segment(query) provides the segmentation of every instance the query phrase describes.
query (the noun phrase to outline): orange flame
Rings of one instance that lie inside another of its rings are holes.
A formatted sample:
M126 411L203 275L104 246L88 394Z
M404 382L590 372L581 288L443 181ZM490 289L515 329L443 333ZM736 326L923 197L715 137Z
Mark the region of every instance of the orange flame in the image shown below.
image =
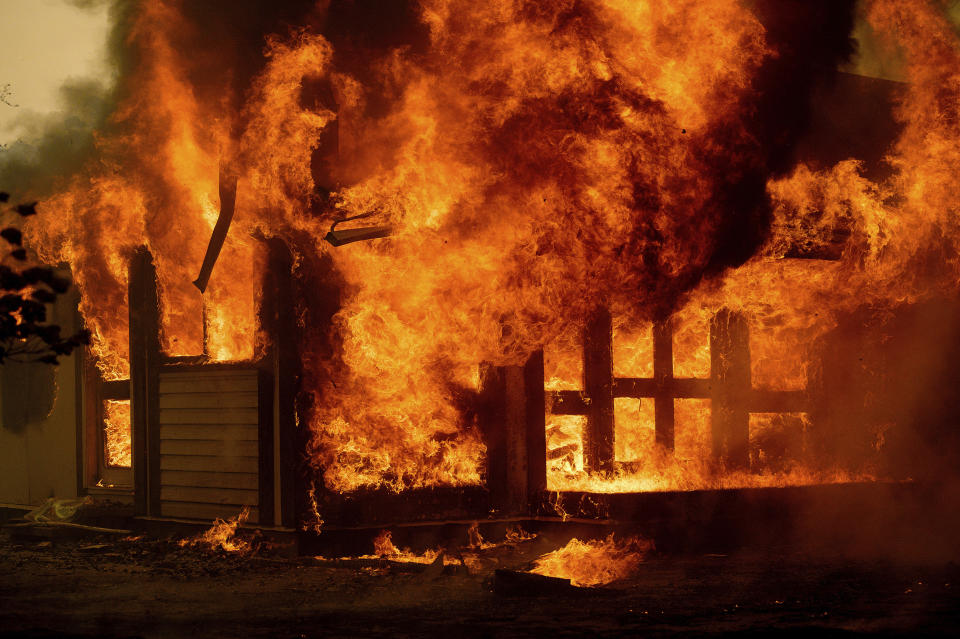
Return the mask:
M131 468L132 462L131 433L131 409L130 400L105 400L104 405L104 429L107 466Z
M654 548L653 541L637 537L616 541L612 532L606 539L583 542L576 538L572 539L563 547L542 556L536 560L530 572L546 576L569 579L572 585L588 587L604 585L627 578L635 574L640 565Z
M370 54L365 74L336 59L332 43L306 30L267 39L265 66L248 89L242 109L195 79L194 62L176 43L191 29L177 0L146 0L137 6L127 43L136 55L136 72L123 79L120 106L97 140L97 159L41 204L41 214L25 231L44 260L69 262L82 297L81 307L104 379L128 378L127 260L136 246L147 245L155 257L162 300L162 344L167 355L206 355L213 360L253 359L258 278L253 234L283 238L292 246L298 277L327 263L342 290L331 336L303 325L304 393L314 400L298 419L313 434L310 459L329 491L480 484L486 448L465 407L477 391L479 363L514 364L547 345L547 389L579 388L576 334L599 302L615 313L615 374L648 377L652 372L649 322L674 310L675 376L709 376L708 320L720 307L743 311L750 319L753 387L783 390L804 389L811 372L814 345L844 312L866 302L889 305L958 289L956 167L960 158L960 55L955 31L932 3L871 0L867 16L875 31L903 49L910 79L896 114L904 127L888 158L895 175L879 183L868 180L856 158L825 168L801 167L766 184L774 212L773 231L760 252L741 267L717 273L712 258L733 206L720 196L756 172L752 107L762 66L778 54L759 21L740 0L599 0L590 3L420 0L419 17L429 34L423 50ZM551 417L548 426L551 489L629 490L810 483L869 477L872 469L818 469L804 463L802 416L755 417L754 459L762 474L719 473L708 460L709 403L679 400L676 455L669 459L653 444L651 402L619 401L616 455L634 468L611 478L584 477L579 417ZM235 221L204 297L192 287L217 215L217 177L222 165L240 177ZM329 250L319 240L334 219L367 213L393 228L393 237ZM838 263L782 259L790 246L812 242L839 223L853 231ZM315 83L328 84L335 104L307 98ZM318 345L333 338L333 354ZM327 135L336 125L336 149Z
M184 539L179 542L180 547L202 547L214 550L220 549L230 553L247 553L252 549L249 542L236 536L237 529L249 518L249 510L245 506L237 516L225 520L217 518L210 529L192 538Z

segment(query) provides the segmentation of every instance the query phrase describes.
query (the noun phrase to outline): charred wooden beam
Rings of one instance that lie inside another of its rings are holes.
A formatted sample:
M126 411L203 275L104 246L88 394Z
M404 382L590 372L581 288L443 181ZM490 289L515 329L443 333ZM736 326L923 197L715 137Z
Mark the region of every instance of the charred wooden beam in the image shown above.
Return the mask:
M261 523L295 527L297 519L297 496L303 488L297 480L297 438L295 406L299 377L299 360L297 349L292 278L293 258L287 245L277 238L263 240L263 264L264 272L258 308L260 329L258 351L264 354L259 369L260 443L260 509ZM275 517L279 505L279 520Z
M135 489L135 509L138 515L160 515L160 456L158 382L160 358L160 305L156 268L147 248L140 248L134 254L130 263L128 297L131 381L130 386L133 466Z
M545 410L543 386L543 353L539 351L532 354L524 366L500 366L484 365L481 369L481 407L479 413L487 448L487 487L490 493L491 506L501 512L518 513L527 511L533 498L546 488L546 459Z
M749 404L751 393L751 376L748 323L745 315L722 308L712 319L710 325L711 373L713 387L711 412L712 420L712 447L714 456L734 468L744 468L749 466Z
M589 321L584 331L583 346L583 381L585 393L590 399L584 438L584 464L587 471L612 470L614 458L614 404L613 381L612 332L612 318L608 309L600 307Z
M222 166L219 179L220 212L209 242L198 278L192 283L204 294L213 270L221 251L231 224L235 208L237 184L237 177L224 172Z
M524 367L524 384L526 400L525 415L527 466L528 475L527 484L527 506L532 505L535 497L546 488L546 421L545 396L543 391L544 377L544 354L542 350L538 350L530 356Z
M673 334L671 322L667 321L654 324L653 331L653 346L654 374L657 390L654 400L655 428L655 441L657 445L671 451L674 449L674 430L675 426L674 397L669 383L673 380L673 355L672 344Z
M659 382L653 378L615 378L614 383L614 397L647 398L656 398L659 394L669 395L674 398L682 398L709 399L712 395L710 379L685 378L669 378Z

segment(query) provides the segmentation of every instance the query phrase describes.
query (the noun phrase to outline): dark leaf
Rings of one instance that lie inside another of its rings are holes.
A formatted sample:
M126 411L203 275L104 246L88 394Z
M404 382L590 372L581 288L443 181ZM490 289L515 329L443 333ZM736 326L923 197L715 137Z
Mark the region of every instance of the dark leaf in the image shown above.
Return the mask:
M58 365L58 359L56 355L47 355L37 359L38 362L50 364L54 365Z
M10 197L8 193L0 191L0 203L5 203L9 201L9 197Z
M20 261L25 261L27 258L27 253L25 249L21 248L15 250L11 252L11 256Z
M16 206L15 209L18 214L25 217L34 215L37 213L36 208L37 202L26 204L21 204Z
M14 227L8 227L0 231L0 237L1 237L11 244L19 246L22 244L22 232L18 229Z

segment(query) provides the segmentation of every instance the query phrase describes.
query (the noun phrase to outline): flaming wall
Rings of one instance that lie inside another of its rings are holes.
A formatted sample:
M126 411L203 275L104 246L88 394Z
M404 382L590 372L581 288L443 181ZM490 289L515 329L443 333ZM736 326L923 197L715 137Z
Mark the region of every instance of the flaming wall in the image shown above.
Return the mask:
M615 366L621 376L647 377L654 364L649 326L673 316L674 374L701 378L709 375L708 322L723 307L747 314L753 385L782 391L803 389L834 329L861 312L877 318L906 303L957 295L956 166L960 54L955 31L936 2L862 2L862 16L882 45L897 50L906 78L892 99L897 134L882 154L885 171L871 173L861 159L841 153L831 162L797 144L811 121L811 99L830 89L838 66L853 53L854 2L499 1L289 2L269 11L246 2L229 4L147 0L121 5L118 26L126 61L114 114L97 137L97 152L82 174L63 178L58 192L45 197L27 236L44 259L71 263L104 379L128 377L127 264L136 247L147 246L156 259L161 302L161 345L164 353L227 361L256 359L257 236L282 239L291 249L295 293L285 311L296 318L300 392L296 415L315 485L330 492L482 484L487 450L477 417L481 363L517 366L545 347L548 390L579 387L578 336L600 305L611 310ZM658 462L649 403L618 402L616 456L644 463L633 474L641 488L712 486L702 437L709 406L684 399L676 404L676 458ZM218 173L222 165L239 177L235 219L209 288L202 297L192 286L217 216ZM360 214L394 229L390 238L331 249L320 240L334 220ZM873 472L862 459L830 468L769 467L777 484ZM551 424L550 449L571 445L572 463L561 472L585 482L576 419ZM755 418L752 430L772 442L786 429L803 433L806 417ZM777 259L830 249L833 261Z

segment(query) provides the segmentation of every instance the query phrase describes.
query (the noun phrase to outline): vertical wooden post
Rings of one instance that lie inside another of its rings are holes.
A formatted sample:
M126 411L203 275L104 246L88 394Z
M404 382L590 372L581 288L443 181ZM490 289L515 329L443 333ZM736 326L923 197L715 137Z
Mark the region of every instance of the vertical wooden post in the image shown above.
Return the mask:
M751 388L751 375L748 322L744 314L722 309L711 320L710 331L712 404L711 408L713 453L716 458L723 459L730 468L745 468L749 466L749 409L747 404Z
M135 486L135 510L138 515L160 516L160 472L159 403L158 399L160 346L159 338L160 322L160 305L156 270L150 252L142 246L134 254L130 262L128 291L132 421L134 482Z
M656 387L656 395L654 399L655 425L655 443L669 451L673 451L675 439L675 423L674 400L672 389L673 372L672 327L670 320L655 323L653 327L653 344L654 376Z
M531 355L524 367L524 385L526 397L526 414L527 482L527 504L537 503L541 492L546 491L546 415L544 381L544 354L541 349Z
M502 366L482 365L481 370L481 397L480 420L487 448L487 487L490 492L491 507L504 513L514 514L524 512L546 487L545 403L543 387L543 353L539 351L530 356L524 366Z
M263 240L264 250L262 289L258 308L261 344L257 348L264 355L260 368L260 485L261 523L295 527L297 515L297 492L303 488L297 482L297 439L295 408L297 388L299 381L299 359L297 355L296 328L292 286L292 255L284 242L277 238ZM277 504L280 512L279 522L275 514Z
M584 434L584 463L587 471L603 471L612 470L614 459L614 408L613 385L612 332L612 319L608 309L600 307L589 321L584 331L583 348L583 388L591 403L588 408L586 432Z

